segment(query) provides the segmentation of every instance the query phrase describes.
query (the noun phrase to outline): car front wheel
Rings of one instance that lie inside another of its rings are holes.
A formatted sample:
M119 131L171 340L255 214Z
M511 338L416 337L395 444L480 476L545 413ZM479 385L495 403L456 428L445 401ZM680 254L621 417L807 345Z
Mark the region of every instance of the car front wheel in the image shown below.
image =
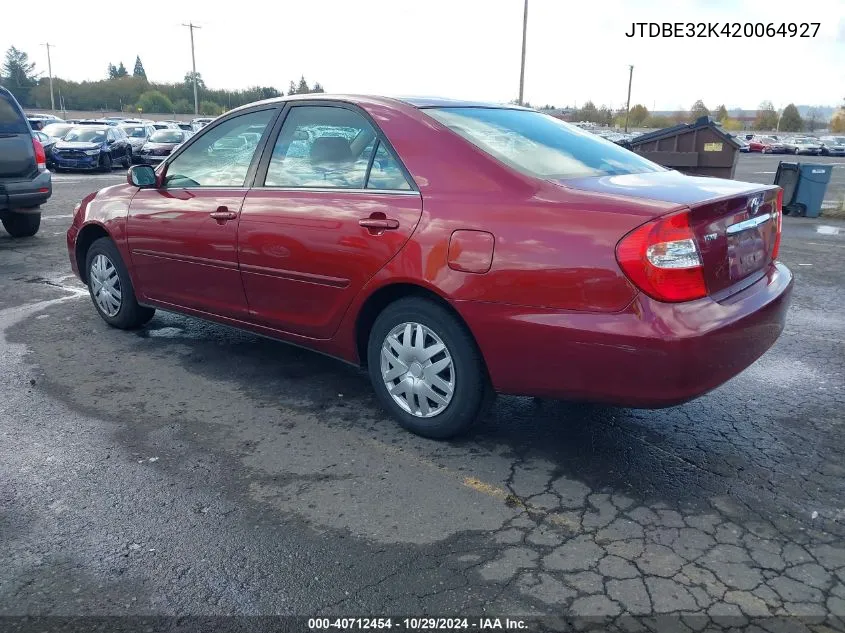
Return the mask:
M465 432L480 415L491 394L484 363L473 337L460 320L445 308L432 301L416 297L409 297L390 304L377 318L370 332L367 354L368 369L373 387L381 404L404 428L424 437L445 439Z
M32 213L24 213L10 212L2 218L2 222L3 226L9 235L14 238L29 237L34 236L38 231L40 227L41 216L40 212Z
M100 316L111 326L122 329L133 329L142 326L153 317L155 310L138 304L130 277L117 248L110 238L104 237L95 241L90 247L86 256L86 275L90 296Z

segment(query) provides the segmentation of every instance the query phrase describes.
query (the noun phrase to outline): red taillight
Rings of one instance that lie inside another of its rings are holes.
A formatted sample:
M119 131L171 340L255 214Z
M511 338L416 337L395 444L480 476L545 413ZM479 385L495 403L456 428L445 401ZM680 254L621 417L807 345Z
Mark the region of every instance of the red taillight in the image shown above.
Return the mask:
M33 146L36 158L37 167L40 171L46 169L46 154L42 144L37 138L32 138Z
M625 274L640 290L659 301L670 302L681 302L700 298L707 295L702 262L689 221L689 211L682 211L655 219L633 230L620 241L616 249L617 260Z
M782 228L782 219L783 189L779 188L777 193L775 214L776 212L776 234L771 256L774 261L779 253L779 248L781 240Z

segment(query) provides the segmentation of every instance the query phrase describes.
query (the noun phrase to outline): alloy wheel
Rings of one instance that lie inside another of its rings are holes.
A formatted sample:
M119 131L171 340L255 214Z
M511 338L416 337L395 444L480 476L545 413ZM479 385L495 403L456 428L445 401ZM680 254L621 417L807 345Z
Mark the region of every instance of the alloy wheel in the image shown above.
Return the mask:
M110 259L105 254L97 254L92 261L89 273L92 294L99 309L108 317L114 317L119 312L122 301L122 296L120 280L116 268Z
M455 371L452 357L448 349L438 335L425 325L413 322L406 322L396 326L388 333L383 342L381 352L381 374L385 385L394 402L407 413L420 418L431 418L445 411L453 397L455 385Z

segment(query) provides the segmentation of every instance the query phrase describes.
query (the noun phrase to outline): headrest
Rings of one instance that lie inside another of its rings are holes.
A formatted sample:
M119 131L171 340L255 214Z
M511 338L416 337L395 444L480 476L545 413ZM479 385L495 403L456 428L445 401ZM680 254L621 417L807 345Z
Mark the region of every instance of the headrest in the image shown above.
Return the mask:
M352 156L349 141L342 137L332 137L328 136L315 138L310 151L310 159L312 163L341 162L352 160Z

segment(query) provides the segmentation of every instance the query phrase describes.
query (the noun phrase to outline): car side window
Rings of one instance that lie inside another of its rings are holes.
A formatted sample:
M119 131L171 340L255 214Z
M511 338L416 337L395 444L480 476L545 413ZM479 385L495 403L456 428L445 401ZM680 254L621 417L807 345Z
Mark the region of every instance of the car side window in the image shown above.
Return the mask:
M367 172L374 147L375 129L361 114L345 108L326 106L296 106L291 109L284 122L270 159L264 185L276 187L304 187L358 189L364 188Z
M276 109L268 109L236 116L218 125L202 135L168 165L164 186L170 188L193 187L243 187L259 141L252 142L256 137L260 140L270 122L276 114Z
M397 160L389 150L384 143L379 142L377 150L371 167L366 185L368 189L397 190L410 190L411 188Z

